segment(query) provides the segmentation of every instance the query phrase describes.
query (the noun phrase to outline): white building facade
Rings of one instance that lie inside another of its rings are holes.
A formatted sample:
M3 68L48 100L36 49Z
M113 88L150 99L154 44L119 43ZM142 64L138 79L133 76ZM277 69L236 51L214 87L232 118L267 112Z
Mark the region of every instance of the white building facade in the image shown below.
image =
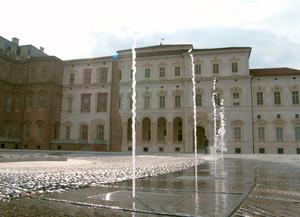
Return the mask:
M85 59L65 61L64 68L63 94L62 101L61 123L60 132L60 139L53 142L63 149L72 150L110 151L110 115L111 83L112 57L108 57L106 58Z
M295 154L300 153L300 124L299 113L300 70L286 68L264 69L249 69L250 47L238 47L207 49L193 49L192 45L184 45L161 45L136 49L137 55L137 87L137 109L136 128L137 152L164 153L188 153L194 151L192 63L189 51L191 48L194 59L196 82L197 134L199 152L204 152L203 141L205 136L209 139L211 147L214 143L214 120L212 98L214 91L218 95L215 99L218 114L221 108L225 108L225 140L228 153ZM60 134L60 139L53 142L58 148L70 150L118 151L127 152L132 151L131 107L132 103L132 50L127 50L118 51L118 57L108 57L65 61ZM221 125L221 121L219 114L216 119L217 130ZM215 89L212 88L216 79Z

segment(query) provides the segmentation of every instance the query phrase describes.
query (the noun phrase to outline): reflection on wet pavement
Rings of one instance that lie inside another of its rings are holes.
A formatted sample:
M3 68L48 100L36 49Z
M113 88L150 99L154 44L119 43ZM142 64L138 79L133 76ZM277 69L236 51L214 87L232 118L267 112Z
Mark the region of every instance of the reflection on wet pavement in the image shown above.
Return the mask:
M68 206L82 207L80 212L87 215L87 210L92 208L97 210L97 215L102 212L106 215L123 216L154 216L158 215L167 216L300 216L300 168L292 165L263 162L251 160L226 159L212 160L208 160L198 166L196 170L192 168L182 171L151 177L142 178L136 180L136 198L132 198L131 188L132 184L131 180L94 187L56 194L49 194L31 199L37 208L39 203L43 204L45 200L53 205L56 201L57 206ZM197 174L195 177L195 170Z
M198 216L228 216L247 196L249 191L255 184L256 169L241 161L224 159L226 160L208 161L198 166L196 181L195 176L195 168L191 168L187 170L152 177L148 177L136 180L136 184L137 198L130 198L132 184L130 180L111 184L54 195L46 195L42 197L61 200L74 201L79 203L98 204L108 207L118 207L139 213L149 212L154 215L159 214L183 216L191 215ZM132 204L134 201L136 210L132 210Z

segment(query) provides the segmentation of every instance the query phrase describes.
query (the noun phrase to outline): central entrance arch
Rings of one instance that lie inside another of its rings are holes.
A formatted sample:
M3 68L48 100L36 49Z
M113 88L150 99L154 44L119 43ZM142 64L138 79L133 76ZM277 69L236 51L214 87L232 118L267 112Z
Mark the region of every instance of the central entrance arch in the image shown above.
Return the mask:
M198 152L204 152L204 146L203 142L205 135L205 131L204 127L201 126L197 126L197 148ZM195 144L194 131L193 134L193 151L195 151Z

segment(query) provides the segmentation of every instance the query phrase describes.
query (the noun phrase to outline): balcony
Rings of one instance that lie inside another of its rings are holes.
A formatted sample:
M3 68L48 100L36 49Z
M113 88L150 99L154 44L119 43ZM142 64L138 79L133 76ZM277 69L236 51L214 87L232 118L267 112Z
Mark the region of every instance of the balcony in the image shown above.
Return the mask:
M103 144L107 145L107 141L105 140L103 140L93 139L91 143L92 144Z
M21 139L20 138L6 137L0 137L0 142L7 142L16 143L20 143L21 141Z
M87 140L80 139L70 140L63 140L55 139L50 141L52 142L50 143L55 144L87 144Z

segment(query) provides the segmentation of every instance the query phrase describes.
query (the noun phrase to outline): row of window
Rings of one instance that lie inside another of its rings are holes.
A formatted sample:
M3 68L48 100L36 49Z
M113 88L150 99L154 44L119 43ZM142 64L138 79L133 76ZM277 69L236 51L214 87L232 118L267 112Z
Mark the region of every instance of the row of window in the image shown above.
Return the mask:
M218 63L214 63L212 66L212 72L215 76L216 75L220 74L220 64ZM158 74L160 79L161 78L166 78L166 67L159 67ZM195 75L201 75L202 73L202 65L200 64L196 64L194 69L195 71ZM181 67L179 66L175 66L174 69L174 77L181 77ZM150 79L151 77L151 68L145 68L144 71L144 78L146 79ZM238 64L237 62L233 62L232 64L231 62L231 72L234 73L238 73ZM133 77L133 72L131 69L130 74L130 79L134 78ZM120 71L120 81L122 78L122 71Z
M282 103L282 101L281 92L277 91L278 92L273 92L274 102L275 105L281 105ZM264 105L264 96L263 92L257 92L256 95L256 99L257 99L256 101L257 105ZM297 105L299 105L299 91L292 91L292 104Z
M37 134L35 135L37 135L36 139L38 140L42 140L43 138L43 134L44 124L42 123L38 123L36 126ZM12 127L12 138L17 138L19 137L18 132L19 132L19 128L18 124L14 124ZM25 124L24 127L24 137L25 139L29 139L30 137L30 124ZM9 124L5 124L4 127L4 132L3 136L7 138L8 138L10 134L9 135L10 126Z
M88 125L80 125L79 139L84 140L88 140L88 135L89 129ZM104 141L104 125L97 125L95 131L96 129L96 139L100 141ZM66 126L65 128L65 132L64 139L66 140L70 140L71 136L71 126Z
M44 124L39 122L36 126L36 139L38 140L42 140L43 138ZM80 128L80 135L79 139L87 140L88 138L88 125L81 125ZM97 125L96 130L97 140L104 141L104 125ZM24 138L25 140L31 138L32 126L31 124L25 124L24 127ZM17 124L12 125L12 138L17 138L19 137L18 132L19 132L19 128ZM65 138L66 140L70 140L71 136L71 126L66 126L65 129ZM4 128L4 132L3 137L8 138L10 134L9 129L10 131L10 125L5 123Z
M38 77L36 71L37 70L31 69L29 73L29 82L36 82L39 75L40 81L47 81L49 76L48 69L46 68L42 68L41 70L41 74L38 74ZM20 83L22 83L24 79L25 76L23 71L19 71L17 78L17 82ZM11 70L9 73L9 79L11 82L15 82L15 72ZM59 72L59 81L62 81L62 77L63 73L61 72Z
M46 96L44 95L39 95L38 99L38 103L37 108L40 110L44 110L45 108ZM27 111L31 111L33 108L33 101L34 97L32 96L27 96L26 103L26 105L25 106ZM11 96L7 96L6 98L6 102L5 111L9 112L13 109L12 106L13 105ZM19 112L21 109L21 98L20 96L16 96L15 99L14 107L14 111ZM59 97L57 97L56 102L56 111L60 111L61 105L61 98Z
M97 70L96 79L96 83L98 83L107 82L108 76L108 69L106 68L100 68L98 69ZM83 72L83 84L91 84L92 82L92 69L85 69ZM74 84L75 80L75 74L74 72L70 72L69 75L69 84Z
M90 112L90 108L91 94L81 94L81 112ZM97 99L97 111L106 111L107 97L107 93L99 93ZM292 91L292 102L295 106L299 104L299 91ZM240 93L232 93L233 103L234 106L240 105ZM45 104L45 95L40 95L39 98L38 107L40 110L44 110ZM27 98L26 107L27 111L31 111L33 103L33 96L28 96ZM274 92L274 101L275 105L281 105L281 99L280 92ZM6 100L6 110L7 112L11 111L12 101L12 97L7 95ZM176 95L174 101L174 108L181 108L181 95ZM159 108L165 108L166 104L166 96L159 96ZM264 101L262 92L257 92L257 105L263 105ZM73 102L73 98L67 98L67 112L72 112ZM21 105L21 99L17 96L15 99L15 111L20 111ZM202 106L202 94L196 94L196 106L198 107ZM150 108L150 96L144 96L144 109ZM220 106L220 94L216 93L218 94L214 94L214 97L216 105ZM57 111L60 111L61 102L61 98L59 97L57 98L56 107ZM121 98L119 98L119 110L121 107ZM131 109L132 100L130 97L130 102L129 104Z
M106 112L107 110L107 93L99 93L97 94L96 103L96 111L99 112ZM81 94L81 109L80 111L85 113L85 112L89 113L91 109L91 96L92 94L88 93L90 94ZM68 99L67 97L67 112L70 113L73 111L73 97L69 97Z
M235 91L232 95L233 105L236 106L240 105L240 93ZM299 92L297 91L292 91L292 101L293 105L299 105ZM281 103L281 97L280 92L274 92L274 101L275 105L280 105ZM159 108L165 108L166 102L166 96L159 96ZM174 103L174 107L177 108L181 107L181 96L180 95L176 96L175 95ZM196 94L196 106L201 108L202 104L202 94ZM257 105L263 105L263 93L258 91L257 96ZM145 109L150 108L150 96L144 96L144 107ZM214 94L215 105L220 106L221 100L220 95L221 94L218 93ZM131 110L132 100L130 97L129 107ZM121 107L121 98L119 98L119 110Z
M284 154L284 148L277 148L277 154ZM259 148L259 154L264 154L266 153L265 148ZM237 154L241 154L242 152L241 148L235 148L235 153ZM296 154L300 154L300 148L296 148Z
M275 135L276 141L280 142L284 141L284 131L283 127L276 127L275 130ZM266 137L265 132L265 127L258 127L257 130L257 141L262 142L264 142ZM242 128L240 127L234 127L233 136L234 136L234 140L239 141L243 140L242 139ZM295 127L294 129L294 133L295 137L294 136L295 141L300 141L300 127Z

